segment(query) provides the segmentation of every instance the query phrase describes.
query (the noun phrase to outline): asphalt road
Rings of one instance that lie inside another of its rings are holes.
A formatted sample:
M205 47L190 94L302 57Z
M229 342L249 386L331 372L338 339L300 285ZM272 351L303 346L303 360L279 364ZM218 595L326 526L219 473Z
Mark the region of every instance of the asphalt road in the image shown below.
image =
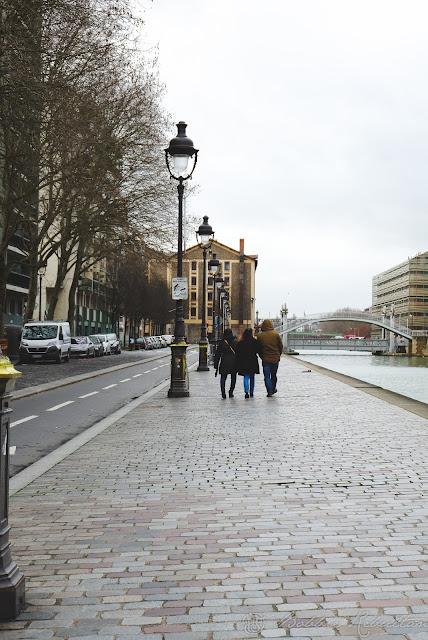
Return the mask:
M144 362L145 357L138 365L134 360L127 360L133 366L100 375L94 369L94 377L13 401L10 427L10 447L16 446L16 453L10 457L10 477L46 455L91 426L150 389L170 376L170 349L147 352L147 357L159 356L154 360ZM189 349L187 354L189 366L198 359L198 349ZM107 360L111 367L119 363L120 355L96 360ZM67 365L57 365L57 381L60 371L70 375Z
M52 382L67 377L88 373L105 369L118 365L129 364L162 355L170 354L170 348L153 350L123 351L118 355L115 354L96 358L71 358L69 363L58 364L52 361L40 362L29 364L15 365L16 369L22 372L22 377L16 380L15 392L36 385Z

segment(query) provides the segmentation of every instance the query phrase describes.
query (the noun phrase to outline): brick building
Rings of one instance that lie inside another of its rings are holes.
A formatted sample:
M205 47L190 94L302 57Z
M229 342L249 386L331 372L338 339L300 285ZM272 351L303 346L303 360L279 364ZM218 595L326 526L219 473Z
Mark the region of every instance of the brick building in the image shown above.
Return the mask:
M217 241L212 242L211 252L216 254L221 266L221 272L226 290L229 294L229 303L231 311L230 326L234 334L238 334L245 328L255 326L255 276L258 260L258 255L245 255L244 250L244 240L241 238L239 250L224 245ZM186 250L183 260L183 277L188 277L189 297L184 306L186 329L186 335L191 342L198 341L201 333L202 315L203 280L203 251L196 245ZM213 320L217 313L213 309L214 296L213 277L208 273L207 282L206 318L208 325L208 332L213 332ZM173 266L172 273L176 273Z

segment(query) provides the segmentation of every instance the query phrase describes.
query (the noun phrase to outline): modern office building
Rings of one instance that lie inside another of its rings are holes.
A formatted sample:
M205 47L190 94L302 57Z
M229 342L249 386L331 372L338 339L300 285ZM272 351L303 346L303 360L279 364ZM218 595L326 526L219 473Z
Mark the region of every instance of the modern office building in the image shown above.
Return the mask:
M386 306L388 315L392 303L394 307L394 314L396 323L414 330L428 331L428 251L419 254L373 277L372 282L372 312L381 314Z
M235 335L247 327L255 328L255 276L258 260L258 255L245 255L244 250L244 240L241 238L239 251L216 241L212 242L211 253L215 253L221 265L221 274L224 280L224 286L229 295L229 302L231 313L229 325ZM189 297L184 306L184 313L186 328L186 336L192 342L198 341L201 334L203 287L203 253L200 246L196 245L187 249L183 257L183 276L188 278ZM218 314L214 306L214 289L212 276L207 272L207 291L206 308L207 332L212 333L214 326L214 321ZM172 273L176 273L173 266ZM207 261L211 256L207 256Z

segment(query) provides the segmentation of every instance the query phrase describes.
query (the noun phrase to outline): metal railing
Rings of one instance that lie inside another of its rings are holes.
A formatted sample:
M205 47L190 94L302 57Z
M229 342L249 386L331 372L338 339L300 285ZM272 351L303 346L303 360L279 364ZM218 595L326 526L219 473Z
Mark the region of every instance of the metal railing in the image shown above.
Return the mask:
M334 321L349 320L373 323L377 324L395 333L404 334L409 337L427 337L428 331L411 329L406 326L395 324L393 327L388 320L381 314L375 314L368 312L355 313L349 312L344 312L338 313L331 312L327 313L323 313L307 315L301 318L293 318L287 321L287 333L292 330L305 324L312 324L318 321ZM281 324L274 329L280 332L284 331Z

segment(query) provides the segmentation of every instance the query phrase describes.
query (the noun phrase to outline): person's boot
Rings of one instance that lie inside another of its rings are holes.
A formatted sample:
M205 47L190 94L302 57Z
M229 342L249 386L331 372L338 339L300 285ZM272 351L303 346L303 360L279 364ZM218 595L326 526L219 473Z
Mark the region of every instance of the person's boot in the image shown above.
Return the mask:
M229 390L229 398L233 398L234 397L233 392L233 390Z
M248 392L245 392L245 399L249 399L249 397L250 397Z

